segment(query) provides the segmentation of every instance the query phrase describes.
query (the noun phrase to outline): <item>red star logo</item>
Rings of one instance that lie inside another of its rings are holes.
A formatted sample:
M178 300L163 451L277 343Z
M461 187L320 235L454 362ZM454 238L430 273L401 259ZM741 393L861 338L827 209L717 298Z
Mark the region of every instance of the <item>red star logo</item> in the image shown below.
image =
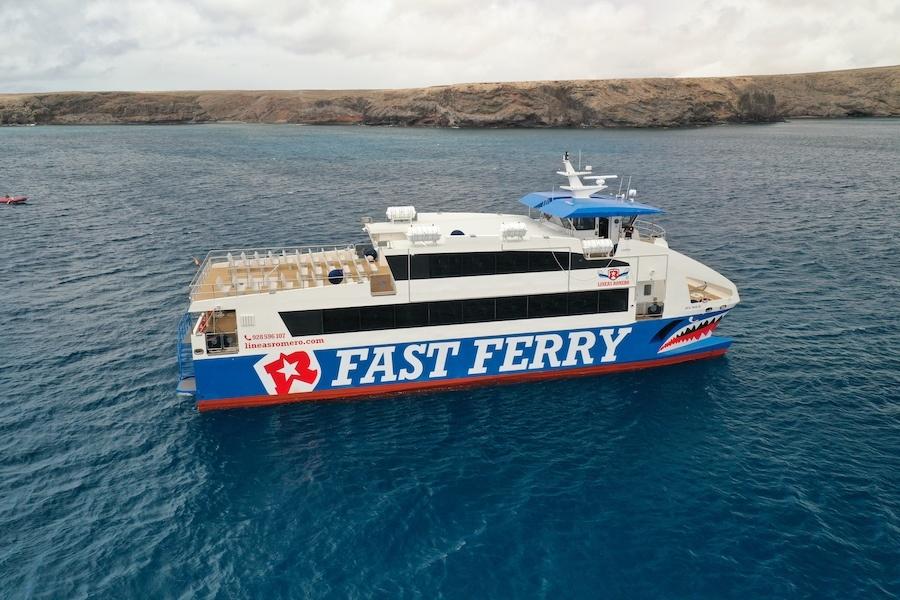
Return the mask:
M298 351L288 355L282 354L275 360L264 366L265 371L271 376L275 386L276 394L289 394L294 379L309 384L315 383L319 370L311 368L311 362L308 353L304 351Z

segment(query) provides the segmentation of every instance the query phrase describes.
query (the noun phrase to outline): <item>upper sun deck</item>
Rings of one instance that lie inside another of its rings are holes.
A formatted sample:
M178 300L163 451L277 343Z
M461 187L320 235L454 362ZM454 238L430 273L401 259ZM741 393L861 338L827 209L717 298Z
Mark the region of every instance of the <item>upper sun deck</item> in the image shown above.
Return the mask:
M621 239L651 242L664 237L662 229L652 224L636 220L639 215L657 213L661 210L634 201L634 189L614 196L599 195L612 175L590 176L591 170L575 171L566 155L562 174L570 181L557 192L539 192L524 196L520 201L529 207L529 214L458 212L417 212L413 206L388 207L384 223L364 219L364 229L371 241L370 245L347 245L328 247L297 247L214 251L207 255L190 285L190 298L195 303L229 297L360 283L367 283L372 296L396 293L396 286L386 256L425 254L539 250L566 251L592 258L614 256ZM581 177L597 180L593 185L583 185Z
M365 223L364 227L375 246L405 253L409 249L438 252L449 251L453 248L463 248L473 251L484 248L499 246L504 239L504 231L515 230L515 235L507 235L504 240L520 242L523 249L528 247L541 248L553 244L571 245L577 243L571 231L547 221L532 219L524 215L496 213L435 212L431 213L417 213L414 220ZM416 240L415 232L417 228L425 233L431 232L430 244Z
M393 294L394 284L386 260L365 255L365 247L349 245L326 247L317 246L268 249L225 250L210 252L201 264L190 286L190 300L201 301L250 294L272 293L280 291L312 288L355 283L368 283L372 295Z

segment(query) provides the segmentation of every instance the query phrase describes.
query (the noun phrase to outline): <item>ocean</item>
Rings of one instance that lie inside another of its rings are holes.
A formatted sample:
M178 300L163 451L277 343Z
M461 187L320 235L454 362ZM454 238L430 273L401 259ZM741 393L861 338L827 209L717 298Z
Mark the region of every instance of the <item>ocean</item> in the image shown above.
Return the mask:
M29 194L27 206L0 206L0 279L3 291L0 366L0 597L9 598L622 598L897 597L900 593L900 250L900 119L863 119L675 130L462 130L242 125L0 128L0 192ZM743 300L717 330L736 340L726 358L632 373L349 402L322 403L198 414L191 401L176 396L175 328L185 309L193 261L210 249L362 241L361 217L382 217L387 205L415 204L419 209L519 211L518 197L556 185L560 156L566 150L601 172L632 175L639 199L667 210L661 218L671 245L723 273L738 285Z

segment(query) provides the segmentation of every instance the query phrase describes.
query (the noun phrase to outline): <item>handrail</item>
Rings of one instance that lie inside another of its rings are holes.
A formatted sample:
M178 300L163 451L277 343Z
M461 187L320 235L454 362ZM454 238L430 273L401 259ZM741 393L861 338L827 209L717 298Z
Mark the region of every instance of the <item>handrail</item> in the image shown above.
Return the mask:
M193 316L189 313L185 313L180 320L178 327L176 346L176 355L179 372L179 379L183 379L194 375L193 365L190 340L185 341L191 331L193 323Z
M660 238L665 239L666 235L664 228L654 223L641 219L637 219L633 222L633 226L639 235L645 235L651 239Z
M375 267L362 267L358 264L362 261L370 262L362 253L367 244L316 245L269 248L215 250L208 252L189 285L189 295L192 300L260 293L284 289L297 289L314 285L318 286L329 280L329 272L336 267L343 270L344 283L363 283L378 271L381 261L377 261Z

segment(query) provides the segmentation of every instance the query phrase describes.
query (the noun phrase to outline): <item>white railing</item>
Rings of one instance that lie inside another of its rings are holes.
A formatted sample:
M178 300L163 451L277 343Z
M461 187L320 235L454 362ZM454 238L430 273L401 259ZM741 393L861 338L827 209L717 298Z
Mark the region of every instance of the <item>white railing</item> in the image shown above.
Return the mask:
M345 244L332 246L307 246L219 250L209 252L202 262L190 285L190 299L202 300L220 297L320 286L325 284L362 283L379 272L379 262L367 259L363 253L366 245ZM341 276L332 273L339 270Z
M633 222L634 229L635 229L641 238L646 237L651 239L660 238L665 239L666 236L664 228L654 223L644 220L638 219Z

